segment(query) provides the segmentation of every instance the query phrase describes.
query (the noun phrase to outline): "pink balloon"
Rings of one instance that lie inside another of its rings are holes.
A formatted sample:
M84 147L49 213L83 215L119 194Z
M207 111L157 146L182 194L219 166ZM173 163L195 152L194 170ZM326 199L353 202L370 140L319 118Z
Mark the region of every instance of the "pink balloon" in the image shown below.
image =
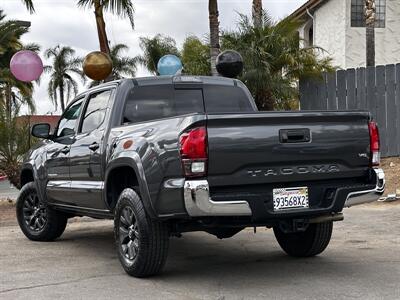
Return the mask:
M40 58L35 52L27 50L23 50L14 54L10 62L10 66L11 72L17 79L21 81L28 82L36 80L39 78L43 71L43 64Z

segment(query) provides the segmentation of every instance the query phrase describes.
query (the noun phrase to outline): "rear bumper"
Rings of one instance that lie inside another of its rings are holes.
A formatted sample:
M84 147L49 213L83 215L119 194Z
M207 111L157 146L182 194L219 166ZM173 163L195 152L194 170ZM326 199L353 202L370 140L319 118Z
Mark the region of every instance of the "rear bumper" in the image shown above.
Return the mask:
M252 212L248 202L244 200L226 201L214 201L210 198L209 185L207 180L194 180L192 181L186 181L184 187L184 200L186 209L189 215L194 217L209 216L251 216Z
M185 181L184 188L184 199L185 207L189 215L193 217L220 216L252 216L252 211L249 204L245 199L232 201L213 201L210 196L209 184L207 180L191 180L189 181ZM348 194L344 206L349 207L378 200L380 196L384 193L385 187L385 176L383 170L379 169L374 169L376 176L376 187L373 189L352 191Z
M364 190L350 193L347 198L344 206L347 207L351 207L353 206L376 201L381 197L385 190L385 175L383 170L381 169L374 169L374 170L376 174L376 185L375 189L368 190Z

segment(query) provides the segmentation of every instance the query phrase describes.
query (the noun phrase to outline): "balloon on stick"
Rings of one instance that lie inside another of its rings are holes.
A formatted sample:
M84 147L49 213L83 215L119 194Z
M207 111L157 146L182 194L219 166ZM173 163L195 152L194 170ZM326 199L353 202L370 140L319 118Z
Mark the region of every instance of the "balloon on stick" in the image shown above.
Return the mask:
M109 56L105 53L99 51L95 51L88 54L85 58L83 64L83 70L86 75L93 80L99 81L104 80L111 74L112 70L112 61Z
M38 80L43 71L43 65L42 61L38 55L34 52L29 50L21 50L14 54L10 62L10 68L11 72L15 77L17 79L24 82L29 82Z
M182 69L183 68L181 60L176 56L174 55L164 55L159 61L157 67L158 73L161 75L175 75L179 73Z
M243 64L243 59L241 55L237 51L231 50L227 50L218 55L216 62L216 68L219 74L225 77L232 78L234 78L238 76L243 70L244 65Z

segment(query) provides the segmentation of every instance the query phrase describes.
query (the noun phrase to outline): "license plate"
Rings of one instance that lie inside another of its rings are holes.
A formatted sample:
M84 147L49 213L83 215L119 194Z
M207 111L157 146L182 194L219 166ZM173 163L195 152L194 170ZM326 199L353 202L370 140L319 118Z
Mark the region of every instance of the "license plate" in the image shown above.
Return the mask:
M309 208L308 189L307 187L298 187L294 188L287 188L273 189L273 193L274 211L276 211L288 209Z

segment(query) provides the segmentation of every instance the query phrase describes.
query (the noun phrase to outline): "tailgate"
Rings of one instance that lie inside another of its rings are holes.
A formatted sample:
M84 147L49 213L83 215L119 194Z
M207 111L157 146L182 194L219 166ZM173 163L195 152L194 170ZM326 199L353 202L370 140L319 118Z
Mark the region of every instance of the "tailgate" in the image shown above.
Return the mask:
M207 121L209 158L208 179L211 186L224 186L258 184L278 182L283 183L302 181L362 177L366 175L369 165L369 132L368 127L369 113L365 112L267 112L265 113L233 114L210 114Z

